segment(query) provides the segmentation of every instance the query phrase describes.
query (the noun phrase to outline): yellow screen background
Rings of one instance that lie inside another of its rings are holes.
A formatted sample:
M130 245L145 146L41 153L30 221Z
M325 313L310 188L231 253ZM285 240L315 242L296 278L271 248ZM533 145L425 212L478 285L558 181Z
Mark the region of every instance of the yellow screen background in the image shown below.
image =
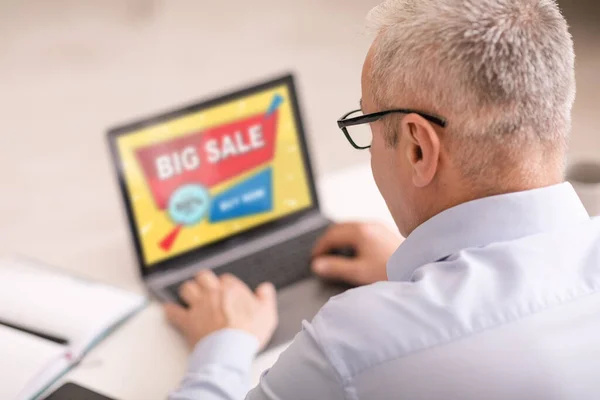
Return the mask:
M226 237L309 207L311 203L310 191L305 172L301 146L294 120L292 101L287 85L282 85L275 88L190 114L123 135L117 139L117 145L123 167L126 186L146 267ZM274 159L268 163L253 169L209 189L211 196L222 192L270 166L273 168L273 210L265 213L212 224L205 219L200 224L182 229L171 250L167 252L159 248L159 243L175 226L170 219L166 210L157 209L142 170L135 156L135 151L139 148L199 132L208 128L228 123L266 112L275 94L281 95L285 101L280 107L276 133Z

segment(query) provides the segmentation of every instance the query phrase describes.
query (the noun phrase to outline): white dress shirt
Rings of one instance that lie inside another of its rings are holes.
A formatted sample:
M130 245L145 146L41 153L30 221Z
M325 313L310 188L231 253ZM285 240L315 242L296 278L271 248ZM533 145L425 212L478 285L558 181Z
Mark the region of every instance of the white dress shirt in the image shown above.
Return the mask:
M419 226L406 240L387 263L388 281L351 290L332 299L310 323L305 322L302 330L271 370L264 374L258 387L247 395L249 399L321 399L534 400L600 400L600 220L591 220L571 186L567 183L546 188L479 199L447 210ZM172 400L206 400L243 399L246 393L251 363L257 349L257 340L241 331L227 330L213 334L200 342L192 355L188 374L179 389L170 396Z

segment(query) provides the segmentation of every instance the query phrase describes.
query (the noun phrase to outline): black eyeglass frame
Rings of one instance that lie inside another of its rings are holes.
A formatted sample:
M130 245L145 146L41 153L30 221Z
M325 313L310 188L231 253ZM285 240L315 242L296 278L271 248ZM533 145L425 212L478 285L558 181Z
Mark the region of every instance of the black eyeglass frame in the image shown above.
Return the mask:
M349 116L357 112L362 111L361 108L350 112L341 117L337 122L338 126L343 132L346 138L355 149L362 150L368 149L372 145L364 146L360 146L355 143L348 131L347 127L359 125L376 122L377 121L388 115L396 113L409 114L417 114L428 121L437 125L443 128L447 127L447 121L445 118L418 111L409 109L397 109L378 112L364 115L352 118L346 118Z

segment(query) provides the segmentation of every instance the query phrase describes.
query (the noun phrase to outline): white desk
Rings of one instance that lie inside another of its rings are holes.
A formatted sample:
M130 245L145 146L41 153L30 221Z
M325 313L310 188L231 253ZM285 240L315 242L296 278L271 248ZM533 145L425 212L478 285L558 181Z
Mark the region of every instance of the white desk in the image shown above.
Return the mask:
M137 400L164 399L169 391L177 386L185 371L188 355L188 351L181 337L164 320L160 305L155 302L142 311L93 350L78 367L69 373L62 381L72 381L123 400ZM322 208L325 214L336 220L381 220L393 227L393 221L372 179L370 167L366 164L327 176L318 183ZM271 366L285 346L261 355L255 362L253 373L253 379L256 384L262 371ZM144 292L140 281L127 272L122 275L123 286ZM107 267L105 281L115 281L117 271ZM87 259L81 259L82 269L87 263ZM106 261L111 263L111 257L107 254Z

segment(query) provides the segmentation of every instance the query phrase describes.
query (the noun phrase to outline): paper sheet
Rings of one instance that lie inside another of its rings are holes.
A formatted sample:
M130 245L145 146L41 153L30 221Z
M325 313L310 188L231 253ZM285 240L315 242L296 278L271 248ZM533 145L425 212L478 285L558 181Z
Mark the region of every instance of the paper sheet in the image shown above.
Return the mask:
M35 391L41 389L39 385L43 385L39 378L50 370L55 373L65 365L64 357L67 352L65 347L43 339L0 325L0 378L2 382L0 386L0 399L13 399L24 398L22 391L26 386ZM39 387L34 388L37 382Z

